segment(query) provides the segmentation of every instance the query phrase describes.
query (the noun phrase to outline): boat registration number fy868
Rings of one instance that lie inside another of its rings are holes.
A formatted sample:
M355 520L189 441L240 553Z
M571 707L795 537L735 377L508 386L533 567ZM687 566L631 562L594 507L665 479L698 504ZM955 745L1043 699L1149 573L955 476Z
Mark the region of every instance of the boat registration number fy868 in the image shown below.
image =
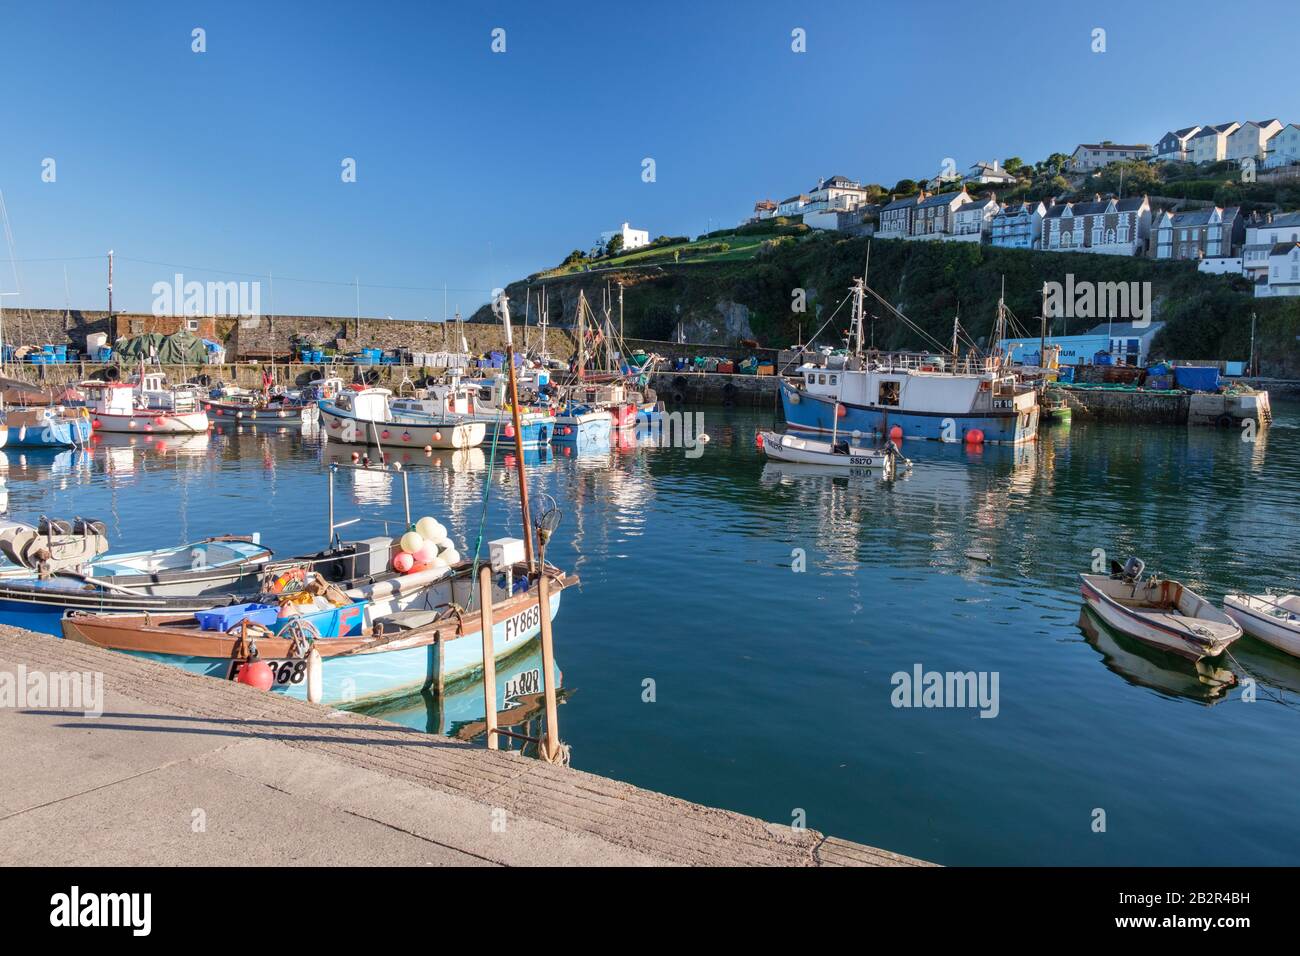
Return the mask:
M306 677L306 660L302 658L284 659L276 659L258 658L261 662L266 664L271 668L274 686L284 686L302 684ZM228 668L227 679L231 680L235 678L239 667L244 662L232 661Z
M508 643L523 636L533 629L539 627L541 619L540 605L535 604L530 607L513 615L504 622L503 629L504 642Z

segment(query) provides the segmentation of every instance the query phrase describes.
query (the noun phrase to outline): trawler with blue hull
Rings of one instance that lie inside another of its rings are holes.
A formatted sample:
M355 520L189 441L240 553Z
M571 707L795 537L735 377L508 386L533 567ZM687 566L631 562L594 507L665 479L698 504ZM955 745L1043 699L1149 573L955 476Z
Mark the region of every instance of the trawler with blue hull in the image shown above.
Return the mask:
M788 428L799 431L856 436L870 434L893 440L917 438L971 444L995 443L1018 444L1036 439L1039 411L1036 389L1019 381L1001 355L958 357L960 324L954 323L953 345L949 355L887 355L862 350L863 301L870 290L860 278L853 284L855 348L848 354L820 356L818 361L806 363L781 382L780 393ZM921 334L926 334L879 297L875 298ZM1003 302L999 299L998 324L1004 323Z

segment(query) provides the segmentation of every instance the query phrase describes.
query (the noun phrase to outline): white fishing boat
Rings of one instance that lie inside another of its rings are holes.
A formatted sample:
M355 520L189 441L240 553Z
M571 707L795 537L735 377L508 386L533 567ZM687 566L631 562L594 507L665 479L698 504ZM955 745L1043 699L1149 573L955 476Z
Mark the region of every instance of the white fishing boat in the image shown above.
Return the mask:
M910 461L902 457L891 442L879 449L859 446L846 439L823 441L773 432L759 432L759 444L769 459L783 462L843 467L881 469L887 476L892 476L896 469L910 467Z
M136 386L129 383L92 381L82 383L78 386L85 394L94 430L100 432L171 434L193 434L206 432L209 426L209 419L189 392L176 391L168 407L150 407L138 404Z
M381 388L343 389L331 399L323 399L318 402L320 421L328 440L386 448L411 447L441 449L471 448L482 443L486 428L484 423L462 418L429 415L397 401L390 407L391 391Z
M1081 592L1088 605L1109 626L1135 639L1192 661L1220 655L1242 635L1242 628L1224 612L1177 581L1153 577L1142 581L1144 562L1131 557L1126 565L1109 576L1100 574L1081 574Z
M1292 656L1300 657L1300 594L1264 594L1260 595L1230 594L1224 597L1224 612L1239 624L1246 633Z

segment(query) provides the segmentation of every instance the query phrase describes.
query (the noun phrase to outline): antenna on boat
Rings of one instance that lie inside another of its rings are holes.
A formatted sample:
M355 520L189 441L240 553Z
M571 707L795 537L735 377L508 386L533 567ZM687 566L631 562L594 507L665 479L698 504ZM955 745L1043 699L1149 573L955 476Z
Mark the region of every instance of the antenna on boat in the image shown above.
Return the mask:
M497 299L500 314L504 325L507 372L512 418L514 431L517 471L519 483L521 512L526 559L530 576L535 570L533 543L533 532L530 516L521 423L514 358L514 351L508 301L504 290Z

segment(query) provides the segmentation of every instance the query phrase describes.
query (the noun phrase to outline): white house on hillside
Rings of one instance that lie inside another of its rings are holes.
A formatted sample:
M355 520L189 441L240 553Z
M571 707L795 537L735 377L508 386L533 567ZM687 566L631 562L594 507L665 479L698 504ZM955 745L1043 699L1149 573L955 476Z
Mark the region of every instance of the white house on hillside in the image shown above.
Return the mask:
M843 176L836 175L822 180L809 195L809 204L813 206L815 211L833 211L838 210L851 211L866 203L868 198L868 193L860 184Z
M994 194L984 199L975 199L958 206L953 216L952 234L944 237L948 241L968 241L979 242L990 233L993 219L1000 209Z
M1227 136L1227 144L1226 159L1240 163L1248 158L1257 161L1263 160L1265 156L1265 142L1282 128L1282 124L1277 118L1258 121L1248 120Z
M1224 160L1227 156L1228 137L1240 127L1241 123L1233 122L1204 127L1190 139L1191 161L1195 163L1210 163Z
M1289 124L1272 135L1266 142L1266 156L1263 166L1270 168L1280 167L1300 163L1300 127L1295 124Z
M967 183L1002 185L1007 184L1014 184L1018 181L1015 176L1001 167L999 159L991 162L980 161L970 166L970 171L964 178Z
M998 247L1009 248L1034 249L1039 248L1043 221L1048 208L1043 202L1028 202L1007 204L997 212L990 225L991 245Z
M1073 171L1091 171L1100 169L1113 162L1124 160L1138 160L1146 158L1150 153L1150 146L1145 144L1119 145L1112 143L1079 144L1069 159L1069 169Z
M1276 244L1271 248L1268 260L1268 272L1265 282L1257 283L1255 287L1255 297L1300 296L1300 240L1290 240Z
M1242 254L1242 271L1246 278L1256 283L1266 282L1269 271L1271 251L1277 244L1292 241L1300 241L1300 211L1276 215L1268 214L1261 218L1256 218L1247 223L1245 243Z
M600 233L599 247L603 250L607 248L611 239L616 236L622 236L624 250L631 250L648 245L650 240L648 231L632 229L628 222L623 222L619 229Z
M804 211L804 207L810 202L810 196L803 194L798 194L780 202L777 209L777 215L783 217L799 215Z

